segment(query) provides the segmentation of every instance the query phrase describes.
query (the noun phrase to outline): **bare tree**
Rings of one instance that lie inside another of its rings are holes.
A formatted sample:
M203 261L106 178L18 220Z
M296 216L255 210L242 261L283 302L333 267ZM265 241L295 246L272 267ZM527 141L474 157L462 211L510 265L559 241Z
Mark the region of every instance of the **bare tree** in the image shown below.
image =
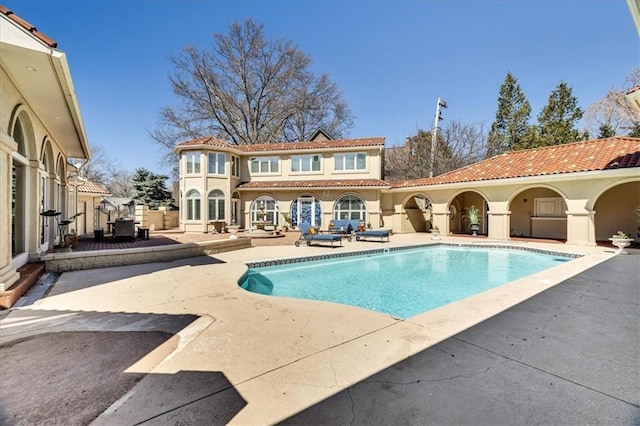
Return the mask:
M625 85L622 89L611 88L604 98L598 100L589 106L585 115L585 129L591 135L596 137L602 133L602 129L610 129L614 134L640 136L640 113L635 110L625 96L629 90L640 85L640 68L637 68L626 78Z
M128 198L133 198L136 194L134 186L133 175L131 172L121 169L114 172L110 178L108 186L113 196L117 197Z
M249 144L301 140L306 140L319 127L339 138L353 126L353 117L335 83L326 75L315 76L309 69L312 60L289 40L279 39L273 41L265 39L262 25L248 19L244 24L232 23L228 34L213 34L214 44L212 51L202 51L194 46L187 46L178 54L169 57L176 70L171 77L173 91L180 101L180 105L164 107L160 112L160 126L149 134L165 149L164 160L174 162L173 149L178 142L209 135L237 144Z
M433 165L434 176L436 176L481 160L486 152L486 138L482 124L465 124L453 119L442 126L436 136L436 147ZM418 130L415 136L407 138L405 146L385 149L385 179L392 181L423 178L429 176L431 167L431 154L433 138L432 131Z
M91 154L91 158L82 168L82 176L88 180L94 182L99 183L107 186L115 168L115 164L114 160L108 157L102 147L95 145L90 147Z

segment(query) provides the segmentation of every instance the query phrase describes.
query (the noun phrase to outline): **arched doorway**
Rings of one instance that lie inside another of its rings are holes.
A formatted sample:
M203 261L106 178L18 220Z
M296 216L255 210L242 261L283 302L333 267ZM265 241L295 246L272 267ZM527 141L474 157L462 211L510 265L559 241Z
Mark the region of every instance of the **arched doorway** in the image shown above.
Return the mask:
M291 205L291 225L296 227L300 223L305 222L310 224L315 227L321 227L321 208L319 200L315 197L311 195L304 195L296 198Z
M422 194L418 194L410 197L406 202L404 206L404 210L405 216L402 221L402 232L428 232L432 226L432 204L428 197Z
M565 200L560 194L551 188L535 187L520 192L512 199L509 205L510 217L510 237L540 238L562 240L567 240L567 219L566 215L567 207Z
M597 199L594 205L595 214L594 218L595 222L595 235L596 241L611 243L607 240L615 233L621 231L637 241L640 241L640 181L634 181L617 185L610 188L603 192Z
M483 235L488 235L488 204L482 194L474 191L466 191L457 195L449 204L449 232L460 234L472 234L471 223L469 215L469 211L474 208L479 209L479 229L476 234Z
M264 229L264 226L278 226L279 224L280 209L276 199L268 195L263 195L258 197L252 202L250 210L250 228L253 229L260 227Z

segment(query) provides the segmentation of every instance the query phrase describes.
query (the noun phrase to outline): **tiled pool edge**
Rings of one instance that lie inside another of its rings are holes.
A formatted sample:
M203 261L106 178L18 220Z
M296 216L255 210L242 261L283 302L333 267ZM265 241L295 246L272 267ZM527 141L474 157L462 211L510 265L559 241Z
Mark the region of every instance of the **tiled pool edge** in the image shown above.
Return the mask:
M321 260L386 253L425 248L429 247L442 246L466 248L495 248L525 251L555 256L573 258L577 258L585 256L585 254L579 253L557 251L513 244L507 243L467 243L436 242L430 243L403 246L389 247L333 253L277 259L258 261L248 261L243 263L249 268L254 268L306 262ZM245 277L240 277L240 281Z

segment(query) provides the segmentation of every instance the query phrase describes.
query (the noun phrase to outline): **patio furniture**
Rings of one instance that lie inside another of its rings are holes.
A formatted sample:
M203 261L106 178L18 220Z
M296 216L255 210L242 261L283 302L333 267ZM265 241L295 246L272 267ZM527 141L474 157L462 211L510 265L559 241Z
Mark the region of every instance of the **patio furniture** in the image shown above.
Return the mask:
M148 227L143 227L139 226L138 229L138 233L137 237L140 239L148 240L149 238L149 234L150 228Z
M343 236L347 236L349 241L351 241L352 234L357 228L359 224L359 220L338 219L334 219L329 222L328 231L330 233L339 234Z
M385 237L388 242L389 240L389 230L366 230L364 231L356 231L355 236L357 241L368 241L369 238L379 238L382 243Z
M135 228L135 220L116 220L113 225L113 229L112 238L113 242L119 238L135 240L135 233L134 235Z
M299 228L301 234L299 238L295 243L295 247L299 247L301 241L306 241L306 244L310 246L314 242L330 242L332 247L334 246L334 242L339 242L342 247L342 236L338 234L321 234L313 227L308 223L304 222L299 224L298 228Z

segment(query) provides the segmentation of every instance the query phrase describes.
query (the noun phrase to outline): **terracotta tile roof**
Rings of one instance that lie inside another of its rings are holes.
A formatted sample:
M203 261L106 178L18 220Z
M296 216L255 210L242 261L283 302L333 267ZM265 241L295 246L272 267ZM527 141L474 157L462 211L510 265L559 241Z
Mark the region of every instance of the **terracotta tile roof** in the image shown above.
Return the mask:
M533 149L509 152L495 156L486 160L431 178L394 182L391 188L398 188L455 183L481 181L534 176L552 175L591 171L596 171L640 167L640 138L620 137L608 138Z
M234 148L243 152L258 152L281 151L304 150L340 148L384 146L385 138L380 137L336 140L326 140L282 143L271 143L248 145L234 145L212 137L204 137L178 144L176 148L180 148L188 146L193 146L208 145L229 148Z
M636 86L634 87L627 92L627 94L630 94L640 90L640 86Z
M390 183L376 179L344 179L342 180L310 180L288 181L255 181L241 184L237 189L290 189L303 188L307 189L312 188L324 188L347 187L390 187Z
M219 139L209 136L207 137L200 138L193 140L189 141L178 144L178 147L188 146L197 145L195 146L203 145L207 145L221 147L230 148L234 147L237 148L237 146L228 143Z
M339 140L325 140L282 143L272 143L248 145L241 145L237 147L240 151L247 152L276 151L304 150L309 149L321 149L342 148L363 147L384 146L385 138L379 137L374 138L343 139Z
M111 193L107 187L99 183L94 182L90 181L84 181L82 184L77 186L78 192L89 193L102 194L106 194L110 195Z
M52 48L56 48L58 43L41 32L37 30L37 28L25 20L16 15L16 14L3 5L0 5L0 14L4 15L11 20L28 31L36 38L48 46Z

